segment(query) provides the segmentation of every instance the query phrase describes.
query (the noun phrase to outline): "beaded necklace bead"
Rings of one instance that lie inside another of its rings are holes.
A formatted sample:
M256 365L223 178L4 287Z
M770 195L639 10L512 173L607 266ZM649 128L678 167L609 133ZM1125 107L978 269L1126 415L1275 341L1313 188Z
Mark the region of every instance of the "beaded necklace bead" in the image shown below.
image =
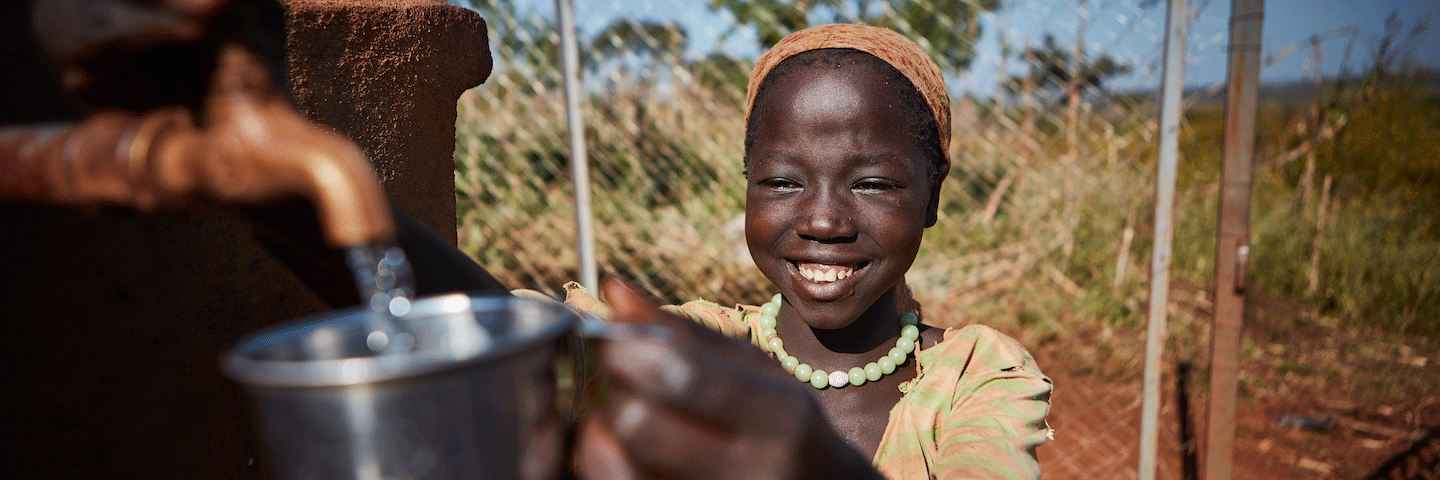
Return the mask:
M906 312L900 316L900 335L895 344L887 353L875 361L843 371L827 372L813 368L787 353L784 349L784 344L776 331L777 319L780 308L781 294L775 294L770 302L762 305L758 324L761 330L760 337L762 346L774 355L786 371L792 373L798 381L810 383L815 389L823 389L827 387L841 388L847 385L860 386L868 382L878 381L885 375L893 373L899 365L903 365L911 353L915 350L919 334L918 319L913 313Z

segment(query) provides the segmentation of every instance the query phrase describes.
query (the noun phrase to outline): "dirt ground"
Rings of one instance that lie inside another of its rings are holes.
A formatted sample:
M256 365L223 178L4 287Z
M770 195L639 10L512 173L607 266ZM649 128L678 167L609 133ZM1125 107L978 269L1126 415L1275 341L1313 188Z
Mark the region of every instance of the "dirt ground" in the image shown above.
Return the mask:
M1233 479L1440 479L1440 357L1440 349L1433 340L1358 332L1331 319L1309 320L1279 305L1260 303L1254 305L1246 326L1239 389L1234 447ZM1046 479L1129 479L1137 477L1141 402L1140 367L1138 360L1121 366L1125 373L1082 371L1064 363L1075 345L1062 343L1036 349L1038 359L1055 382L1050 421L1056 439L1040 448L1040 457ZM1165 375L1160 420L1156 478L1164 479L1197 479L1203 464L1203 445L1208 378L1203 359L1193 367L1176 367L1180 362L1171 357ZM1143 343L1141 332L1130 332L1114 340Z

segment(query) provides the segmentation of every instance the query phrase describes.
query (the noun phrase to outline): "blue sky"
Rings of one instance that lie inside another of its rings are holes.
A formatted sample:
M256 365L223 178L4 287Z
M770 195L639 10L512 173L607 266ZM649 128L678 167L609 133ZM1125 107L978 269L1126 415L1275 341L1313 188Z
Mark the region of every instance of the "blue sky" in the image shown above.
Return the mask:
M1353 41L1349 64L1353 70L1371 58L1384 31L1384 21L1391 11L1397 12L1406 30L1423 19L1434 25L1411 46L1412 58L1427 65L1440 65L1440 9L1440 0L1396 0L1369 2L1350 0L1267 0L1262 50L1268 55L1284 52L1286 47L1299 41L1303 47L1261 71L1265 82L1310 77L1309 36L1354 26L1359 35L1334 37L1322 43L1321 72L1330 76L1339 72L1346 48ZM1016 48L1039 44L1046 33L1053 33L1061 45L1073 45L1076 37L1077 0L1002 0L1003 9L984 15L978 57L969 71L950 80L953 89L983 94L994 93L999 78L1022 67L1017 61L1003 63L1000 54L1003 38ZM1113 89L1157 87L1165 11L1165 0L1150 8L1139 7L1141 0L1088 0L1085 41L1089 54L1105 53L1134 65L1135 73L1112 82ZM593 35L614 19L624 17L676 22L686 27L691 45L685 56L698 57L717 49L749 58L759 54L752 33L743 30L720 45L720 35L730 29L734 19L726 12L710 11L707 0L624 0L596 1L576 0L577 17L583 35ZM1190 30L1186 77L1188 85L1213 86L1223 83L1226 67L1225 51L1231 2L1224 0L1190 0L1190 8L1197 14ZM553 0L516 0L517 10L532 10L546 17L554 14Z

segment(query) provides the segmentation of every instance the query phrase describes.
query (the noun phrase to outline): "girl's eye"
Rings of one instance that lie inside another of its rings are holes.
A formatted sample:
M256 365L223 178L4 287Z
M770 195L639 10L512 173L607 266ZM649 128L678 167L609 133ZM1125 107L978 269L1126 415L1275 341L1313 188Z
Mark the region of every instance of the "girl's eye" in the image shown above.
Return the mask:
M790 180L782 178L769 178L758 183L773 190L784 191L796 190L800 188L799 184Z
M899 185L892 182L876 179L865 179L856 183L852 186L853 190L877 193L883 192L899 188Z

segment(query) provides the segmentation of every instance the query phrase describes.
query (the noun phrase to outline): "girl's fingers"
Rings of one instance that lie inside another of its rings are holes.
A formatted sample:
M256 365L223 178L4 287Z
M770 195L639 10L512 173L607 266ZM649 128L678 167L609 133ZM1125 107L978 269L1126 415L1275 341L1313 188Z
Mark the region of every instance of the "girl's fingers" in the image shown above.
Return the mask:
M640 395L650 396L676 410L695 415L700 419L735 431L766 430L790 422L810 419L805 416L812 413L813 400L795 381L767 372L766 368L780 369L772 365L757 366L713 351L701 350L682 350L677 344L638 340L617 340L603 345L600 350L600 362L612 376Z
M830 429L807 387L783 371L776 362L754 346L725 337L696 323L664 312L623 283L611 280L602 285L602 294L614 312L614 322L663 327L674 332L665 339L618 336L599 343L598 368L613 380L606 405L597 415L618 442L635 473L690 478L796 478L823 471L833 459L852 460L853 452ZM866 461L844 463L844 469L865 469ZM810 461L815 458L824 459L819 466Z
M601 367L638 394L652 397L677 411L695 415L702 421L736 431L772 429L781 424L810 420L817 410L809 394L771 359L751 345L725 337L698 324L662 311L641 294L618 280L609 279L602 286L602 293L614 312L614 321L663 326L676 332L667 342L648 339L614 339L601 343L599 357ZM757 401L767 407L757 411Z
M666 341L647 338L612 338L599 344L599 368L615 381L602 416L634 464L657 473L690 476L694 472L770 472L795 470L796 449L824 420L815 401L803 385L782 371L776 362L754 346L728 338L687 319L680 318L658 309L652 302L623 283L612 280L602 285L602 294L614 312L615 322L663 326L675 333Z
M668 342L692 350L716 351L731 361L742 361L768 367L776 364L757 348L744 342L729 338L698 323L662 310L657 306L652 295L613 276L602 283L601 296L614 312L611 322L661 326L671 330L676 334Z
M789 478L788 472L794 468L788 463L781 464L779 469L774 468L777 461L787 462L794 458L793 453L773 437L739 436L638 396L620 393L602 415L634 464L646 473L676 478ZM768 472L759 477L755 472Z
M694 341L697 336L703 338L710 335L718 335L702 326L682 318L677 317L660 309L655 301L654 296L637 287L633 287L622 280L612 277L602 282L600 294L605 304L609 305L613 311L612 322L662 326L675 330L678 336L675 340L683 342Z
M622 443L606 425L604 419L597 417L591 417L583 420L579 427L575 457L577 475L584 479L627 480L640 478L638 472L631 463Z
M613 430L635 464L652 472L674 477L692 476L696 473L723 471L726 465L713 463L724 451L726 434L717 429L695 422L691 419L675 414L658 405L633 396L625 396L612 403L606 415Z

